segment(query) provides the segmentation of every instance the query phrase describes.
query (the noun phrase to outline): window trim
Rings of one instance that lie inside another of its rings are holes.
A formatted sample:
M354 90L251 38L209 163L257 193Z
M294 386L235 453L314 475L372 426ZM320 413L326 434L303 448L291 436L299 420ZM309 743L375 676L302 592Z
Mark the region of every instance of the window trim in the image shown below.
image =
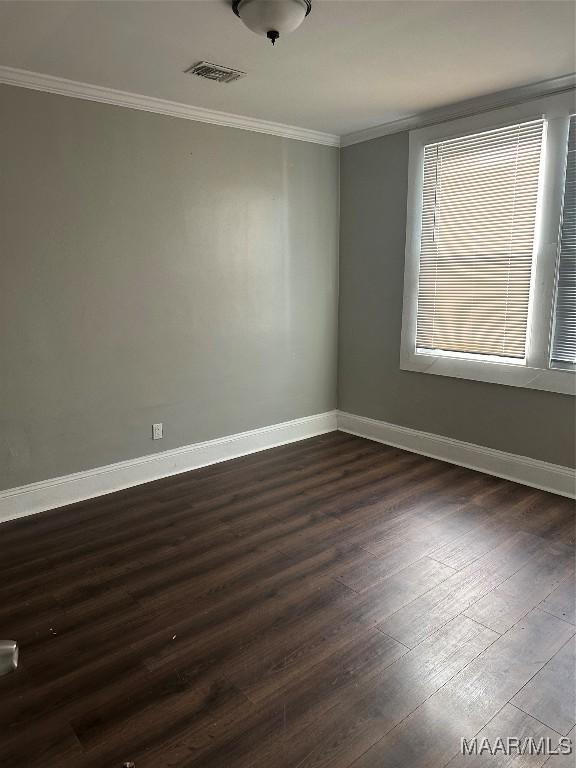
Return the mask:
M400 369L445 376L576 395L576 374L572 371L549 367L553 325L554 296L559 258L559 242L564 186L569 119L575 110L575 90L411 131L409 137L408 193L403 308L400 359ZM543 159L543 170L538 206L530 304L527 333L526 364L507 363L452 356L448 353L437 354L416 351L416 334L422 205L423 167L424 145L543 117L547 120Z

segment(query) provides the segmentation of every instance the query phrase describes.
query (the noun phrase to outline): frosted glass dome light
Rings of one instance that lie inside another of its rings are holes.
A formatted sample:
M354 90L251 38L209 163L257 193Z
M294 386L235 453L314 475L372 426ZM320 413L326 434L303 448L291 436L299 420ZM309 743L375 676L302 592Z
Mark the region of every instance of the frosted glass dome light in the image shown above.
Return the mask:
M294 31L311 11L311 0L233 0L233 11L250 30L269 39L273 46L280 35Z

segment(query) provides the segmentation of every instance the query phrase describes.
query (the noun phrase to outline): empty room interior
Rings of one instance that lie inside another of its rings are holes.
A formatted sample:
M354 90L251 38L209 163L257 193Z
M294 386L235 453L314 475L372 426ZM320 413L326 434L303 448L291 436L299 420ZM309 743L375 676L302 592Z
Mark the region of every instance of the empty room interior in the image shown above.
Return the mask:
M565 0L0 0L0 768L575 768L576 760L576 3Z

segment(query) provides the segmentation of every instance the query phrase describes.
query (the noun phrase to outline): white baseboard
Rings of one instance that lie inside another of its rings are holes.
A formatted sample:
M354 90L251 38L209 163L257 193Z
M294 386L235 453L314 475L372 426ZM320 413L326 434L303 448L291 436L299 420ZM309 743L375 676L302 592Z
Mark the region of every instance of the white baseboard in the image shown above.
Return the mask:
M265 427L77 473L34 483L0 492L0 522L30 515L227 460L339 429L345 432L547 491L572 498L576 498L576 472L569 468L352 414L333 411Z
M277 424L204 442L189 445L155 454L30 484L0 492L0 522L18 518L106 494L126 488L295 441L336 430L337 426L336 412L332 411Z
M576 471L570 468L461 441L344 412L338 412L337 421L339 430L437 459L571 498L576 498Z

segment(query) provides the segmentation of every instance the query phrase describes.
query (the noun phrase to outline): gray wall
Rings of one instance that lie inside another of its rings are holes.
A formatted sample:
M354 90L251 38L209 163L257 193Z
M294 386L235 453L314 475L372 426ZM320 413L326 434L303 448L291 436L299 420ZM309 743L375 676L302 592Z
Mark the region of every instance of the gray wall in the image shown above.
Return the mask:
M402 133L344 148L341 155L340 324L339 367L339 408L345 411L567 466L575 465L575 404L571 396L403 371L399 367L405 236L408 160L408 134Z
M337 149L8 87L0 86L0 490L335 408L338 257L338 153ZM569 466L575 463L573 399L567 396L401 371L399 361L407 181L408 136L400 134L345 148L341 153L341 214L339 407L343 410ZM164 421L166 438L152 442L151 423Z
M338 149L9 87L0 88L0 488L10 487L332 409L336 406L338 199ZM152 443L151 424L164 421L166 439Z

